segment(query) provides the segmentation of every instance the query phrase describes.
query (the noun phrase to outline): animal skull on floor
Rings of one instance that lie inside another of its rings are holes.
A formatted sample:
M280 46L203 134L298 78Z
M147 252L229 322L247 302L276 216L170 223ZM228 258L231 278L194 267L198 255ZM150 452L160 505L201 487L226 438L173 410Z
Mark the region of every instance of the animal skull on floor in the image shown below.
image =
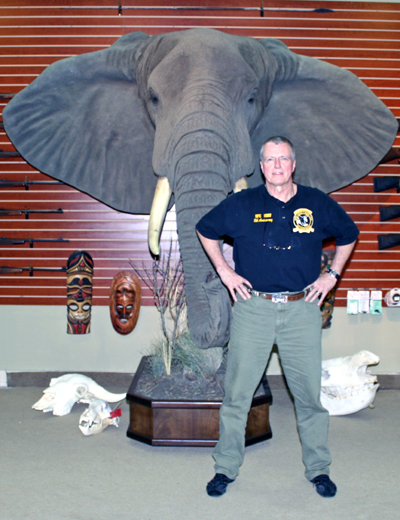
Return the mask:
M367 370L367 366L379 364L380 358L367 350L363 350L352 356L341 357L323 361L322 366L321 395L321 403L328 411L330 415L345 415L354 413L372 404L379 386L377 382L377 376L370 374Z
M44 396L32 406L33 409L40 410L44 412L48 412L52 411L55 416L62 416L68 414L76 402L90 402L96 399L102 399L108 402L117 402L125 399L126 394L114 394L109 392L99 385L92 379L86 376L79 374L67 374L56 378L52 378L48 387L43 391Z
M87 436L100 433L109 426L112 425L119 426L121 412L119 408L117 410L113 411L109 403L101 399L97 399L90 402L88 407L82 414L79 421L79 428L84 435Z

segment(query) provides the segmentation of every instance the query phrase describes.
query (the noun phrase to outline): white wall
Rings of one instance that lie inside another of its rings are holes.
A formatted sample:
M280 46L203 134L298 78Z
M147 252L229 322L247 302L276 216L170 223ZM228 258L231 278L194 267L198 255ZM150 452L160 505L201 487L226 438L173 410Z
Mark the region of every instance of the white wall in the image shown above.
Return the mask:
M135 372L142 355L145 355L159 326L159 318L157 310L152 307L142 307L137 325L133 332L126 336L119 335L112 327L109 308L105 306L92 308L91 333L84 335L71 335L66 333L67 318L65 306L0 306L0 370L13 371L82 371L123 372L130 373Z
M89 371L130 373L135 372L141 357L147 353L153 340L160 331L159 314L154 307L142 307L137 326L130 335L123 336L115 332L111 323L108 307L94 307L92 319L92 332L87 335L67 335L66 330L66 307L58 306L0 306L0 371L65 371L70 372ZM378 373L400 373L400 308L383 308L383 316L369 315L348 316L345 308L335 308L333 316L332 328L323 331L323 358L327 359L340 356L350 355L364 349L371 351L380 357L381 361L372 371ZM269 374L281 374L277 355L273 353L267 372Z

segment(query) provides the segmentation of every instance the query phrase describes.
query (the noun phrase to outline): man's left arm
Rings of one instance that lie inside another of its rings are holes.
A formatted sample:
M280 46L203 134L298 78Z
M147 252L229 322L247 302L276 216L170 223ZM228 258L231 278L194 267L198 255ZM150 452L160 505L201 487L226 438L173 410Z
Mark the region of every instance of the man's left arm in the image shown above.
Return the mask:
M313 288L304 301L314 302L319 296L318 305L321 306L323 301L330 290L334 287L337 282L337 278L326 272L321 274L314 283L309 287ZM355 241L346 245L337 246L335 255L330 268L335 271L340 275L355 245Z

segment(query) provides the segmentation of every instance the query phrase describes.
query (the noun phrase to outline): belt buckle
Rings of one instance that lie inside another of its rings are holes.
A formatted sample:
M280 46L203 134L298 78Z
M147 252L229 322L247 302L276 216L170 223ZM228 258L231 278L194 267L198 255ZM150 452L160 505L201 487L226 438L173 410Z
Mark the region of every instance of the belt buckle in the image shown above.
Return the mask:
M272 302L277 303L287 303L288 301L288 295L286 295L278 293L274 293L273 295L272 293Z

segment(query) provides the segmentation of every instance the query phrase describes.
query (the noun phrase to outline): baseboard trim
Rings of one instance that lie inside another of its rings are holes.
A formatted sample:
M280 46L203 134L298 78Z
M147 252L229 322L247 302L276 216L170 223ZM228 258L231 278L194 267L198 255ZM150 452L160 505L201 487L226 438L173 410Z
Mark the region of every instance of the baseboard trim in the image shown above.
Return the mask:
M46 388L49 384L51 378L55 378L70 372L58 372L54 371L44 372L24 372L6 372L7 382L7 387L39 387ZM134 376L134 373L104 372L78 372L89 377L105 388L115 387L128 389ZM400 373L394 374L375 374L377 375L381 390L387 390L400 389ZM271 389L283 389L287 388L285 377L282 375L268 375L268 382Z

